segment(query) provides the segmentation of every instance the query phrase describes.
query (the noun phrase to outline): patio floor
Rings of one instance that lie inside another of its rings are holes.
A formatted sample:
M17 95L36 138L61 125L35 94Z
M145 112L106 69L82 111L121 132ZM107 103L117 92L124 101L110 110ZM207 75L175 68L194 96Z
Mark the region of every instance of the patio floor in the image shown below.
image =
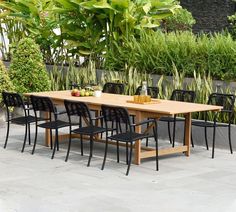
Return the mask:
M43 131L40 131L39 142L34 155L30 154L32 147L27 145L23 155L20 151L22 144L24 129L23 127L13 126L11 130L7 149L2 148L4 142L6 129L4 125L0 125L0 212L50 212L61 211L65 212L69 211L74 212L110 212L153 211L168 212L172 211L177 212L197 212L202 211L213 212L236 212L236 154L231 155L228 150L224 150L216 149L215 159L211 160L211 151L206 151L205 147L195 147L188 158L180 154L160 158L160 171L156 173L154 160L146 160L140 166L132 165L129 177L125 176L126 166L123 162L119 164L115 162L115 148L111 146L104 172L100 170L104 148L103 144L95 143L95 156L92 160L90 168L86 167L88 156L80 156L79 141L72 146L71 154L68 163L64 162L67 147L67 143L63 141L59 152L56 152L55 159L50 160L51 150L43 146ZM88 145L86 141L85 149L85 153L88 153ZM124 160L124 152L121 150L121 160ZM163 144L168 144L168 141L162 141Z

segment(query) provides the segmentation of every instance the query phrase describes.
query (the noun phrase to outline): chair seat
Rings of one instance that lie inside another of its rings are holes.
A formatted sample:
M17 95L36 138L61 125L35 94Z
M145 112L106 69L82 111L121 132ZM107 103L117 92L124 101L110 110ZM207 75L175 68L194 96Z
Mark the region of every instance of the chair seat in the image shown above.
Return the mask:
M152 137L150 135L137 133L135 132L125 132L127 133L122 133L110 136L108 138L112 140L115 140L123 142L129 142L143 139L148 137Z
M72 130L73 133L80 134L89 135L93 135L105 132L106 130L105 128L94 126L89 126L87 127L83 127Z
M68 124L70 123L66 122L60 120L55 121L47 122L37 125L40 127L48 129L56 129L66 127L70 125Z
M174 117L161 117L159 120L159 121L170 122L174 122ZM181 117L176 117L176 121L185 121L185 118Z
M36 118L33 116L21 116L23 117L19 117L13 118L12 117L11 122L18 124L25 124L28 123L26 124L32 123L36 121Z
M207 121L201 120L193 120L192 123L193 126L204 127L214 127L214 122ZM228 124L222 123L216 123L216 127L228 127Z

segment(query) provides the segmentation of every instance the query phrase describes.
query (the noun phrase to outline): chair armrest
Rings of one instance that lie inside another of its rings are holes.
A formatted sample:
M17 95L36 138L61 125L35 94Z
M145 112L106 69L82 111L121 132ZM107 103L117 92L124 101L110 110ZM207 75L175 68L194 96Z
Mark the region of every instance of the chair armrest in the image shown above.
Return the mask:
M65 111L58 111L54 113L57 115L60 115L68 113Z
M136 126L143 125L149 123L156 123L156 120L154 119L148 119L148 120L140 122L135 124L132 124L130 125L135 127Z
M103 116L97 116L99 117L92 118L92 120L96 120L103 119L105 117Z

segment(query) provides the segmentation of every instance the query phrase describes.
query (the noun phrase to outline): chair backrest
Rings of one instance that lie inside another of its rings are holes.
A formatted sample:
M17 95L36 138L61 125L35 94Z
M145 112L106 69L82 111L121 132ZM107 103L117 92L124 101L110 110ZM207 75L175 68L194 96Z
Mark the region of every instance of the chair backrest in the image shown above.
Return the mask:
M71 122L71 116L78 116L84 119L85 120L87 120L87 124L92 125L94 125L93 124L90 111L86 103L77 101L64 100L64 104L66 109L70 124Z
M72 90L73 89L78 88L81 86L79 84L75 82L71 82L70 86Z
M148 96L149 94L151 97L152 98L158 98L159 92L159 91L158 87L150 86L148 86L147 89ZM142 86L139 86L136 90L135 95L140 95L141 94Z
M103 105L101 106L102 112L102 114L104 117L106 128L108 128L108 122L115 122L116 124L116 129L120 129L121 132L122 130L120 124L122 123L126 125L126 129L130 131L133 131L133 129L131 126L130 116L126 108L122 107L112 106L107 105Z
M37 116L37 112L48 112L49 114L49 118L51 121L52 113L54 116L55 121L57 118L56 109L51 99L48 97L37 96L31 95L30 98L31 102L33 106L33 109L35 113L35 116Z
M171 96L170 100L178 101L187 102L194 102L196 96L195 91L187 90L181 90L177 89L173 91Z
M105 86L104 84L102 92L105 93L120 94L124 94L124 90L125 88L124 84L120 83L115 83L107 82L109 83L105 83Z
M221 106L224 108L220 111L223 112L232 113L234 112L235 96L236 95L230 94L214 93L212 93L209 97L208 104L220 106Z
M17 93L3 91L2 93L3 101L3 102L7 108L10 107L20 107L24 108L24 103L22 97Z

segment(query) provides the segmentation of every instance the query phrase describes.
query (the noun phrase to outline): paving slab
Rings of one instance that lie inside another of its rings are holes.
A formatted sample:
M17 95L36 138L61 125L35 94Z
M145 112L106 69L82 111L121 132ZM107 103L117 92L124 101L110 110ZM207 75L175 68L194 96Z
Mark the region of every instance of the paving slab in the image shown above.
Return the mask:
M55 159L51 160L51 150L43 145L44 135L43 129L39 131L38 144L34 155L31 155L32 146L27 145L24 154L20 152L22 145L24 127L13 125L11 130L7 149L3 149L6 127L1 124L0 129L0 212L53 212L57 211L74 212L141 212L145 211L154 212L197 212L201 211L214 212L236 212L236 154L231 155L228 150L216 149L215 159L211 159L211 151L207 151L204 147L197 146L191 150L191 156L187 157L182 154L160 157L160 171L155 172L155 160L150 159L146 160L140 165L131 165L130 176L125 176L126 168L124 163L125 155L124 149L121 148L121 163L116 163L115 147L110 147L105 170L101 171L101 167L104 149L104 144L95 143L95 155L91 163L91 167L86 167L89 149L88 142L85 143L85 156L80 156L80 143L74 139L70 156L68 163L64 161L66 153L67 141L61 142L60 151L56 152ZM168 141L161 140L159 146L170 145Z

